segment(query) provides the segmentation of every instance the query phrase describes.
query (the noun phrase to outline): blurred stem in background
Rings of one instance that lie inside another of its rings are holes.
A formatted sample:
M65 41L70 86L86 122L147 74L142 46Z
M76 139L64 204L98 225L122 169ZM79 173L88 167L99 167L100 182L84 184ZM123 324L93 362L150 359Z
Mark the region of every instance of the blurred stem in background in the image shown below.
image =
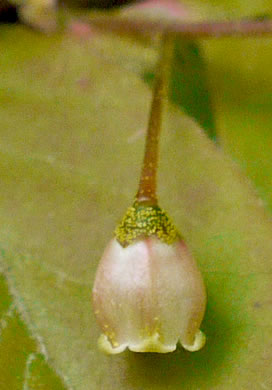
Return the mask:
M171 101L181 107L187 114L195 119L203 128L211 140L216 140L215 122L211 95L208 80L205 59L202 55L201 48L198 41L201 38L216 38L229 36L238 37L261 36L272 35L272 21L264 15L259 16L258 18L233 21L190 23L183 20L169 20L165 19L149 20L148 18L126 17L121 13L115 13L101 12L92 17L87 17L82 23L88 23L102 30L126 35L145 34L153 35L167 30L175 35L175 41L174 56L172 64L169 97ZM46 32L54 32L59 24L63 26L61 12L56 12L58 7L65 9L70 7L83 8L110 9L134 3L140 3L144 0L24 0L0 0L0 22L15 22L19 19L33 28ZM154 79L154 69L147 69L143 75L143 79L151 85ZM77 16L85 18L86 10Z
M108 16L102 16L100 17L96 17L89 20L92 24L106 31L111 31L111 32L132 34L136 32L140 33L155 33L162 32L166 30L170 33L175 33L180 38L190 40L194 39L232 37L250 37L272 35L272 19L250 20L220 21L198 22L184 22L183 20L177 21L157 20L159 21L148 20L117 17L113 18Z

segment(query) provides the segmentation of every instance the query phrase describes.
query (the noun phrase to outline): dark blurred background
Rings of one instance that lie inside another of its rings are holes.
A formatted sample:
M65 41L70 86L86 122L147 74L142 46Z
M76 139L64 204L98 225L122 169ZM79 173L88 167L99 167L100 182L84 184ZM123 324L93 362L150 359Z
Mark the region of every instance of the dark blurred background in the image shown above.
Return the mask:
M57 2L61 6L66 6L64 5L80 8L88 8L105 9L109 9L119 7L128 4L137 2L141 2L143 0L63 0ZM17 10L16 1L0 0L0 23L14 23L18 21L18 14Z

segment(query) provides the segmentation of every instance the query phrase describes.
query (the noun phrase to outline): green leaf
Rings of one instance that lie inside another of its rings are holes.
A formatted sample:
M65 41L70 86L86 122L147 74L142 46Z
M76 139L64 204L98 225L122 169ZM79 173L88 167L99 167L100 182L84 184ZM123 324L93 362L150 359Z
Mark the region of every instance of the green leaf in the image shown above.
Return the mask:
M216 136L216 132L211 101L207 79L207 71L205 61L201 51L201 48L197 42L191 41L187 42L177 38L175 42L173 64L171 72L170 90L169 92L171 101L181 107L186 113L197 121L203 128L211 139L215 140ZM148 82L154 79L154 74L148 72L144 74L144 79Z
M207 77L205 60L202 54L201 49L198 43L192 41L186 42L177 39L175 47L172 76L171 89L172 101L184 108L187 114L192 117L206 130L207 134L210 138L215 139L216 133L212 109L208 83L207 82Z
M51 390L64 390L65 388L62 382L49 366L44 354L38 352L41 348L37 339L31 335L30 331L27 327L20 314L14 300L10 294L9 289L3 274L0 274L0 289L1 297L0 320L0 389L25 390L34 390L38 389Z
M35 390L37 389L42 390L46 390L50 389L55 390L64 389L63 383L59 378L49 366L45 359L45 357L41 354L37 354L32 356L32 358L29 362L28 369L28 374L26 384L26 390Z
M249 0L245 1L241 0L217 0L216 2L213 0L208 0L204 1L200 0L179 0L184 5L189 6L191 10L198 14L200 19L205 19L203 20L212 19L230 19L228 20L247 17L251 17L259 14L268 15L272 15L272 6L270 1L264 0Z
M255 185L259 194L270 211L272 210L272 168L271 161L272 139L272 102L271 98L272 86L271 58L272 54L270 49L271 39L267 38L259 39L227 39L223 41L206 42L203 48L208 64L210 84L212 91L214 107L217 117L217 125L220 143L225 150L232 155L235 160L241 164L242 168Z
M48 37L36 36L33 32L18 27L2 29L0 67L6 71L0 82L1 147L0 152L0 171L1 181L0 204L2 260L10 289L18 298L23 319L28 314L31 326L46 348L51 367L76 390L103 389L138 390L180 390L230 390L271 388L271 345L272 317L271 313L272 229L271 220L248 180L236 164L210 141L197 125L177 108L170 106L164 125L160 165L159 192L162 207L169 211L192 250L204 275L208 291L208 306L203 325L207 338L207 346L199 352L190 353L180 349L169 355L125 353L109 358L98 351L96 344L99 333L91 306L91 290L98 261L118 221L132 200L136 189L143 152L144 136L150 102L150 91L140 78L138 68L143 59L135 57L135 69L127 66L131 59L131 53L142 52L127 41L98 36L88 41L78 41L71 35ZM43 377L43 361L36 367L40 355L35 355L35 360L30 359L29 370L39 378ZM126 47L128 61L118 61L118 48ZM15 342L16 348L31 349L22 337ZM112 48L109 55L102 48L106 40ZM14 361L13 370L21 369ZM117 61L113 61L114 50Z

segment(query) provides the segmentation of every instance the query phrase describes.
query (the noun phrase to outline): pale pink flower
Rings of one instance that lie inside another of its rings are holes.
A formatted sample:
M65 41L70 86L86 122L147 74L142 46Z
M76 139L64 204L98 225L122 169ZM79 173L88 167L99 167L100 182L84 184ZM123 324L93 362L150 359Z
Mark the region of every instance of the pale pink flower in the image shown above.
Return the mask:
M126 247L121 246L115 238L111 240L104 253L98 268L93 290L93 303L97 319L103 332L99 340L100 347L106 352L112 354L120 353L127 348L136 352L154 352L167 353L175 350L178 342L186 349L190 351L198 351L205 343L205 336L199 329L204 314L206 303L206 293L202 278L194 260L183 240L179 239L170 245L163 242L155 236L150 236L136 241Z

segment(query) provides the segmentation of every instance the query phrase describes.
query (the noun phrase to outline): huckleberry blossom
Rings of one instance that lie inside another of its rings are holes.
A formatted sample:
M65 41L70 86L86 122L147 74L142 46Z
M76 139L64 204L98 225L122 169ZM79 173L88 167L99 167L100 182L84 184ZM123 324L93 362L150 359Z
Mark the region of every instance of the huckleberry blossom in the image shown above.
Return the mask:
M106 352L112 354L120 353L127 348L136 352L157 352L164 353L174 351L178 342L189 351L199 350L205 343L205 337L199 328L204 314L206 303L206 292L200 272L184 241L166 213L157 205L156 184L156 175L158 163L158 148L165 87L173 44L173 39L166 32L162 41L162 53L155 84L146 140L144 159L138 190L134 204L127 211L122 221L115 231L115 236L108 245L99 264L93 289L93 304L97 320L103 332L99 339L99 346Z
M106 249L99 264L93 290L93 303L97 319L103 332L99 340L99 346L106 352L112 354L120 353L127 348L136 352L159 352L164 353L174 351L179 340L184 349L191 351L199 350L205 343L205 336L199 329L204 314L206 302L206 294L201 275L186 245L164 211L157 206L142 205L135 202L133 206L129 208L123 220L116 230L115 238L111 240Z

